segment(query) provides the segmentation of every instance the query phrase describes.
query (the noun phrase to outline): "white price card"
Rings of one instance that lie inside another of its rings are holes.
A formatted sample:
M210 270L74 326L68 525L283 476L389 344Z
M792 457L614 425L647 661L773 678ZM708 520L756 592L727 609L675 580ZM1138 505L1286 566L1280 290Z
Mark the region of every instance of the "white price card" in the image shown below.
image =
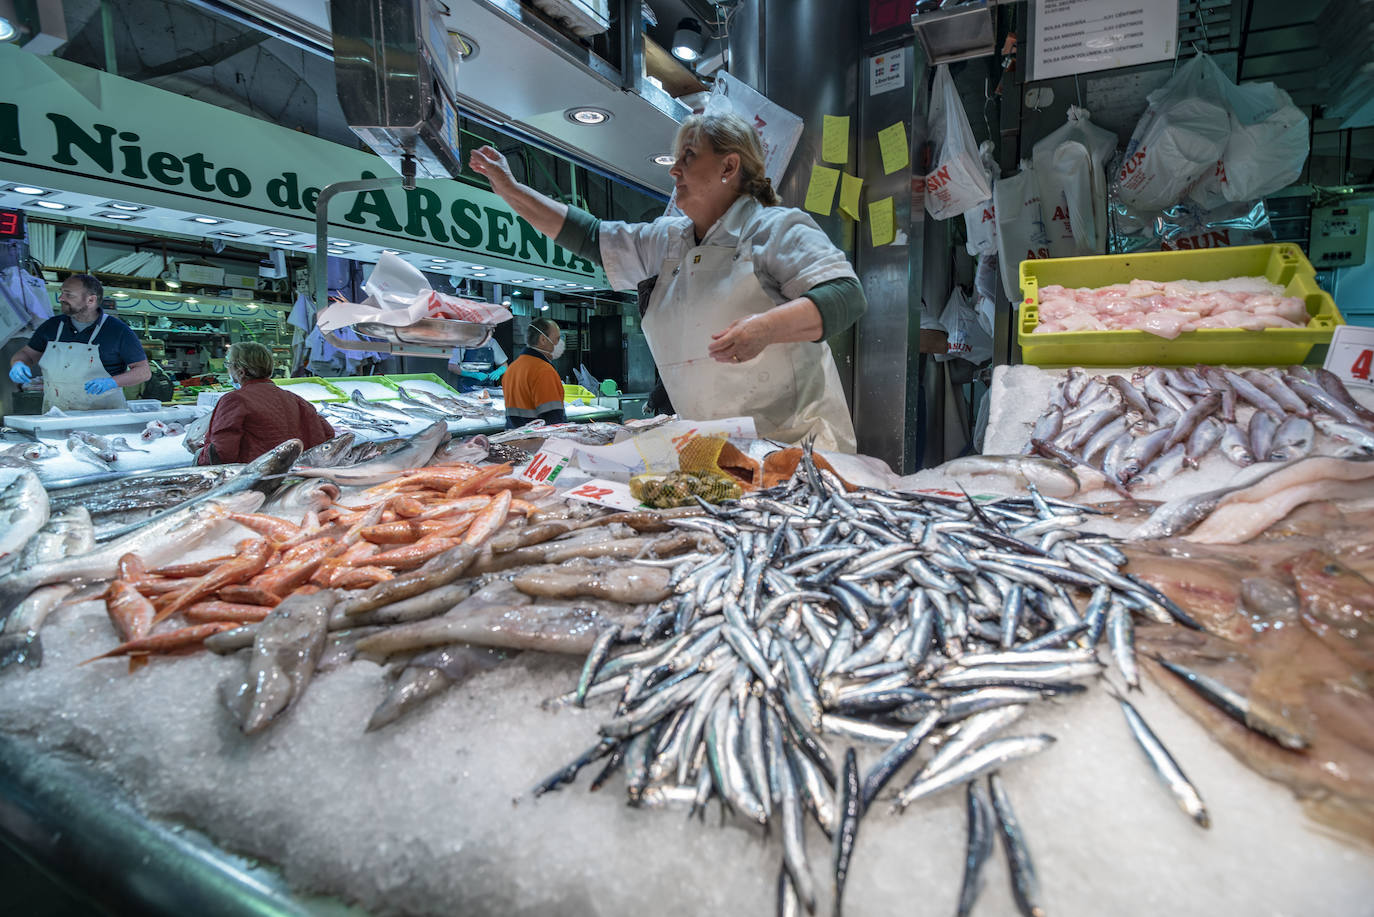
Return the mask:
M1343 382L1374 387L1374 328L1343 325L1335 329L1323 367L1338 376Z
M517 476L534 483L553 484L559 475L571 460L572 451L568 443L564 441L550 439L545 441L544 445L523 468L518 471Z
M564 493L565 497L627 511L640 510L650 508L633 497L628 484L615 481L596 479L581 484Z

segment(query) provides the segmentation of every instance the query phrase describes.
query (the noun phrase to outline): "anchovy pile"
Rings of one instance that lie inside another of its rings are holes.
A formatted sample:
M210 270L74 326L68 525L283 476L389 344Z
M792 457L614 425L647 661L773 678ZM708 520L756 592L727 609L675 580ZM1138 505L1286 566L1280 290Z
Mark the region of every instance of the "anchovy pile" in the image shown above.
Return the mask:
M1196 468L1202 457L1218 446L1225 457L1241 468L1257 462L1285 462L1302 458L1314 451L1319 431L1335 442L1325 453L1340 456L1374 454L1374 414L1354 400L1338 377L1326 370L1295 366L1286 369L1234 369L1202 365L1192 368L1144 368L1129 379L1122 375L1092 376L1080 368L1071 369L1052 395L1050 408L1036 421L1026 453L1036 452L1072 466L1083 465L1100 470L1112 485L1152 485L1176 475L1184 467ZM1254 410L1246 423L1240 422L1240 411L1247 406Z
M837 914L859 821L899 773L911 774L891 800L891 812L1047 749L1055 739L1045 734L1000 737L1035 701L1076 692L1106 671L1093 649L1104 635L1124 682L1137 686L1133 617L1199 626L1157 590L1120 572L1127 559L1105 539L1078 529L1091 509L1039 495L982 504L971 499L846 487L834 475L816 468L807 455L792 482L670 523L711 533L726 547L722 553L641 562L670 567L673 592L635 633L604 630L589 654L575 691L551 703L584 705L591 698L614 698L615 707L596 744L533 789L536 796L571 782L586 765L606 759L593 790L622 768L630 806L683 805L700 814L714 795L734 814L763 826L779 825L783 848L778 912L815 911L818 886L804 845L806 812L833 841L829 890ZM993 814L1008 851L1016 897L1025 914L1040 913L1033 868L1003 789L993 783ZM969 907L990 842L988 813L980 798L970 802ZM861 774L853 746L837 761L828 741L871 743L886 750ZM1136 716L1130 723L1143 748L1163 747ZM1196 793L1174 766L1167 785L1188 787L1190 812Z

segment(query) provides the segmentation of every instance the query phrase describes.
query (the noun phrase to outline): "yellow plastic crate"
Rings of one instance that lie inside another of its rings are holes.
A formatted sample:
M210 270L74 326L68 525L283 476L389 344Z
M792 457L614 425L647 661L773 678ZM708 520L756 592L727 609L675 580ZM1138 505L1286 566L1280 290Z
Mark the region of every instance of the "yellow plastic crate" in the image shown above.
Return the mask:
M564 401L567 403L582 403L588 405L595 403L596 395L582 386L573 384L564 384Z
M1021 300L1018 333L1024 363L1041 366L1118 366L1206 364L1285 365L1303 362L1314 345L1329 343L1335 327L1345 323L1331 296L1317 286L1314 269L1297 245L1287 243L1226 248L1032 260L1020 264ZM1069 288L1096 288L1137 279L1160 281L1181 280L1213 281L1244 276L1262 276L1285 288L1285 295L1303 298L1310 318L1307 328L1250 330L1230 329L1199 329L1170 340L1146 332L1133 330L1033 333L1039 323L1038 294L1040 287L1056 284Z

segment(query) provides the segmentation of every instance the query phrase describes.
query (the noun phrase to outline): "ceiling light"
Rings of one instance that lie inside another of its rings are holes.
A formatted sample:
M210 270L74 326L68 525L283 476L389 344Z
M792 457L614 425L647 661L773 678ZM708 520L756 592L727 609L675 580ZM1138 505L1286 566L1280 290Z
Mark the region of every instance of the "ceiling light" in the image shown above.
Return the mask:
M687 17L680 20L672 40L671 53L681 60L689 62L695 61L701 57L704 46L704 40L701 24L695 18Z
M292 234L288 232L279 230L265 230L262 234L278 237L287 237Z
M18 36L18 30L7 18L0 18L0 42L7 42L12 40Z
M131 221L139 219L139 218L126 213L100 212L95 215L95 217L121 221Z
M483 278L488 276L488 274L483 272L474 272L473 275L474 277Z
M397 250L387 249L383 249L380 251L384 254L396 255L400 255L402 253Z
M121 299L129 298L129 293L120 291L122 292L114 292L112 295L114 298Z
M596 289L592 286L583 286L584 291L585 290L593 290Z
M179 281L175 280L165 280L165 286L170 290L179 290L181 285Z
M103 206L123 211L138 212L148 209L147 207L119 202L113 201L107 201Z
M52 191L31 186L15 185L7 189L12 192L29 195L40 196L51 194Z
M340 241L332 240L327 244L337 247L351 247L356 243L345 241Z
M220 231L215 233L214 235L231 238L243 238L246 234L237 232L225 231Z
M546 311L549 309L549 305L546 303L540 307L541 312L542 311Z
M218 219L201 216L196 216L188 219L194 222L207 225L217 225L226 221Z
M665 166L673 166L676 160L671 154L660 154L652 157L652 162L658 165Z
M184 301L189 304L195 304L199 302L198 298L192 297L186 297Z
M341 255L346 253L342 250L333 248L328 248L327 251L329 254L336 255Z
M593 125L605 123L611 118L611 113L605 109L593 107L578 107L565 110L565 117L574 124Z
M69 205L53 201L41 200L33 202L39 206L50 209L69 209Z
M511 298L507 297L502 300L502 306L507 307L511 307Z
M450 263L451 259L447 259L432 257L429 260L430 262L438 264L445 264Z

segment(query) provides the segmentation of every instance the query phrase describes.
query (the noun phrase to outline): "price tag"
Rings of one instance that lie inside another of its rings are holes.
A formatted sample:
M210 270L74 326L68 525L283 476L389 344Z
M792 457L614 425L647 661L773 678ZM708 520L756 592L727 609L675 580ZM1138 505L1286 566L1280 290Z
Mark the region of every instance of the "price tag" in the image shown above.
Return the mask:
M548 440L540 451L518 472L518 476L531 482L552 484L571 460L571 450L567 444L557 440Z
M1336 327L1323 368L1337 375L1344 383L1374 386L1374 328L1345 325Z
M639 510L648 508L633 497L628 484L614 481L598 479L582 484L566 492L565 497L627 511Z

